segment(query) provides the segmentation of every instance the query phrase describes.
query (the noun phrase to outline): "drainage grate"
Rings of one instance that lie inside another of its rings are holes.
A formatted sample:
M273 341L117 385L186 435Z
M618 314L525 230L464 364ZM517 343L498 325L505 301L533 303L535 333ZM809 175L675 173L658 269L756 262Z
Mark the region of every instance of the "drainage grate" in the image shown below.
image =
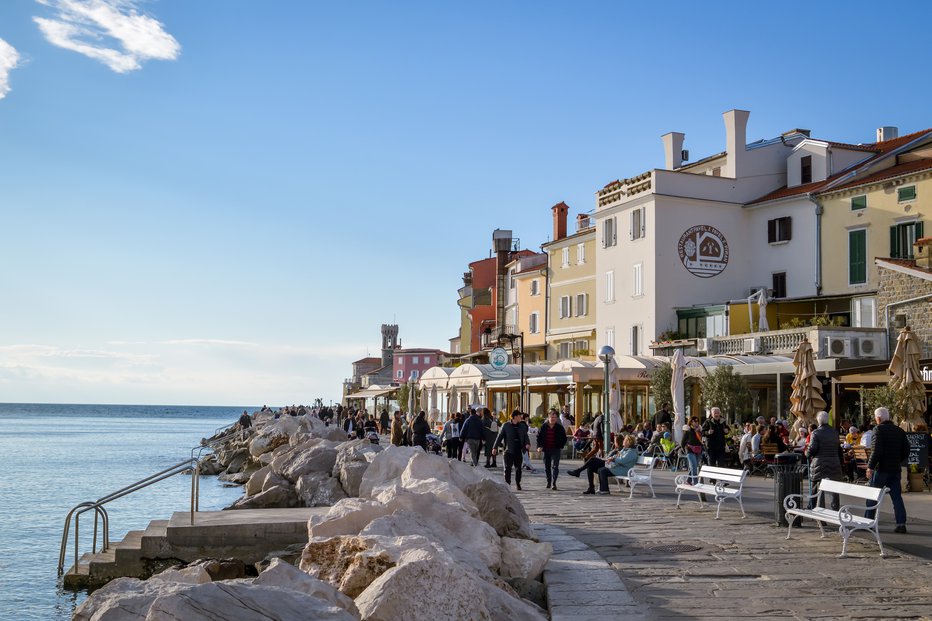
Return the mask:
M698 551L702 547L689 544L667 544L652 546L651 550L664 553L681 553Z

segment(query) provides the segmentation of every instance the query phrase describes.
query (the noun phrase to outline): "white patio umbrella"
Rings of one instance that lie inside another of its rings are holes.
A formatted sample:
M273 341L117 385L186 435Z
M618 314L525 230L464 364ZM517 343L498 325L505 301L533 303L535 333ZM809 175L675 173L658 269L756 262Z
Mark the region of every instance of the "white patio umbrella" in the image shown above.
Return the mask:
M455 413L459 411L459 409L457 401L458 397L456 388L455 386L450 388L449 396L449 400L448 417Z
M766 314L768 300L767 299L767 290L763 287L759 293L758 298L759 314L758 331L762 332L769 331L769 326Z
M624 425L623 420L619 412L620 404L620 388L614 378L615 373L618 368L614 356L609 364L609 375L611 386L609 395L610 425L610 432L615 433L620 432Z
M474 384L473 383L470 395L470 404L479 404L479 392L478 385Z
M800 427L808 425L815 422L815 414L826 407L826 403L821 394L821 383L816 374L812 348L808 340L804 338L800 343L795 353L793 362L796 369L792 385L793 391L790 397L791 405L790 412L798 417L793 429L798 433Z
M926 408L925 388L919 363L922 352L922 346L920 341L907 325L898 336L896 346L888 368L893 376L889 383L890 387L903 394L905 407L904 418L903 422L906 426L908 431L916 431L918 426L923 425L923 418Z
M683 435L682 429L685 423L685 390L684 385L686 361L681 349L677 349L674 354L671 360L672 373L670 390L674 409L674 438L678 445L681 440Z
M420 389L420 410L424 411L425 413L429 410L428 397L429 396L426 387Z
M440 416L440 411L438 408L438 394L436 385L431 386L429 393L429 411L430 417L435 420L439 420Z

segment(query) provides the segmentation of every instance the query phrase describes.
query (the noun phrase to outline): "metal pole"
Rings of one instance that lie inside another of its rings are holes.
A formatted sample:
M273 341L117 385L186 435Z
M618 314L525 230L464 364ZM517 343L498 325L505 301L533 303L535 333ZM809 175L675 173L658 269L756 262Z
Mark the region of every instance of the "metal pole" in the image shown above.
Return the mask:
M599 356L604 366L603 414L603 444L604 454L607 456L611 439L610 433L611 415L609 411L610 405L610 364L614 356L615 352L611 346L605 345L600 349Z
M520 359L520 384L521 406L521 412L527 412L525 401L525 363L524 352L523 333L517 336L520 340L520 347L519 351Z

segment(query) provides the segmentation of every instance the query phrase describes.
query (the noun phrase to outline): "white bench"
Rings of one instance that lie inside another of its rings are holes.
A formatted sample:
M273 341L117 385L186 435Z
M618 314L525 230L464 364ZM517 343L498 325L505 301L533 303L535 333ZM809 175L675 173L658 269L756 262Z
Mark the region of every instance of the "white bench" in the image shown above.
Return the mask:
M790 539L794 519L789 516L796 516L817 521L823 539L826 534L822 523L827 523L839 526L839 531L843 538L843 546L839 558L846 558L847 543L851 533L857 530L866 530L873 533L880 549L881 557L885 556L878 530L879 510L884 496L888 492L888 488L877 488L823 479L819 484L818 492L814 495L793 494L784 499L784 508L789 525L786 539ZM841 506L837 511L819 506L825 499L824 494L832 493L864 500L863 504ZM873 519L864 516L867 510L866 501L876 501ZM807 509L809 499L815 499L815 508ZM852 513L855 509L859 514ZM804 497L807 503L803 505Z
M639 484L647 484L653 497L656 498L652 485L652 473L657 462L657 458L649 456L639 456L636 465L631 467L626 475L622 476L614 476L622 492L624 483L628 483L630 487L629 498L633 496L634 487Z
M695 481L689 481L693 478L688 474L679 475L675 478L677 497L676 507L680 508L680 497L683 492L696 492L699 496L699 503L703 503L702 494L708 494L713 495L718 505L715 518L718 519L722 503L729 498L737 501L742 513L742 518L747 517L743 507L742 496L743 484L748 474L748 470L741 470L708 466L703 465L700 469Z

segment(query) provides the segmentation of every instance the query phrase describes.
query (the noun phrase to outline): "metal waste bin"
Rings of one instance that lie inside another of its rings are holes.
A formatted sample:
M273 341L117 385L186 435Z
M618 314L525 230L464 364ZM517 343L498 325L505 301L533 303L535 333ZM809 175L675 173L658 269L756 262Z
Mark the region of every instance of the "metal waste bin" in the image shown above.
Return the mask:
M769 466L773 473L775 486L774 497L774 517L778 526L788 526L783 505L784 499L788 496L802 493L802 485L803 477L808 467L804 464L800 464L801 455L797 453L783 453L775 456L774 463Z

